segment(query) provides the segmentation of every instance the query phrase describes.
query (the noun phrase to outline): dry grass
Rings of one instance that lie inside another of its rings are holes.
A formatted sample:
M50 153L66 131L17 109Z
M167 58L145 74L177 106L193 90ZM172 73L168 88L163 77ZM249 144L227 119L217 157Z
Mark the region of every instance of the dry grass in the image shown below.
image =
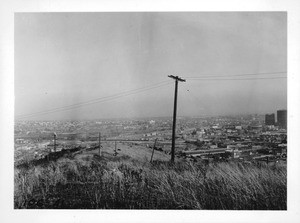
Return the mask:
M166 162L158 162L151 164L126 158L107 159L96 157L89 157L83 162L66 158L43 166L37 166L21 170L15 169L15 208L94 208L117 209L214 209L273 210L286 210L286 195L287 191L286 166L267 166L245 165L234 163L222 163L207 165L199 163L195 164L184 162L179 162L173 165Z

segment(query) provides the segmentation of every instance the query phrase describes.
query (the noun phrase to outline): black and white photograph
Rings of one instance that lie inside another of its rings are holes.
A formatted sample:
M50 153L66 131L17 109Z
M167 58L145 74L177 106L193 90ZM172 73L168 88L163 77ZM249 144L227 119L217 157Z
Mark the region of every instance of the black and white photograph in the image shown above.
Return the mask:
M105 222L107 212L115 218L120 215L118 222L130 221L130 212L143 220L142 211L151 216L169 213L163 218L179 216L174 222L195 222L205 215L211 215L203 222L221 222L212 215L241 214L239 220L248 215L256 218L243 218L247 222L278 222L297 209L294 205L299 205L299 193L294 192L299 182L296 178L299 162L295 152L299 147L295 140L297 121L298 89L296 56L292 52L300 49L298 44L291 47L295 37L292 15L286 9L279 10L275 7L268 10L201 10L201 6L191 10L137 10L68 10L54 10L49 2L49 10L15 10L11 15L12 48L4 48L3 52L10 52L11 63L3 60L11 74L5 76L1 93L1 99L5 108L1 114L1 138L11 144L1 144L1 178L10 185L10 215L22 216L31 211L39 216L34 222L51 222L44 217L59 212L67 222L80 222L88 220L77 215L90 213ZM299 215L295 214L298 219L290 217L286 222L298 222ZM10 156L3 157L4 150L10 151ZM4 138L5 127L10 136ZM120 210L129 217L123 219ZM12 107L6 106L9 99ZM197 218L188 217L193 213Z
M287 14L283 12L102 12L96 13L15 13L15 138L14 207L30 209L156 209L253 210L287 210L287 190Z

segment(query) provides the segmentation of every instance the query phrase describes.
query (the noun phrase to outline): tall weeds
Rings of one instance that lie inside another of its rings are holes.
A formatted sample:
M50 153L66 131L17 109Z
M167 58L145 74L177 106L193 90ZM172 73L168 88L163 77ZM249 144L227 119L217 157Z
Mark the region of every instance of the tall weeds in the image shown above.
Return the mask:
M282 166L270 167L266 166L244 165L236 163L222 163L210 165L181 162L175 164L163 163L156 163L152 164L130 160L107 161L94 159L89 162L83 163L68 159L43 166L39 166L15 170L15 195L14 200L15 208L46 208L50 209L61 208L76 208L129 209L223 209L232 210L236 209L249 210L286 210L286 183L286 167Z

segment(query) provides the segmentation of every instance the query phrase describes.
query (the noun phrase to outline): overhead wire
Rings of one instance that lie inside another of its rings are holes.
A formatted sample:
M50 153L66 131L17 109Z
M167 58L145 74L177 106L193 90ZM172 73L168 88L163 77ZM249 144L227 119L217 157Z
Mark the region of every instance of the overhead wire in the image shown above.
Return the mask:
M52 109L37 112L23 115L20 115L16 116L16 119L30 118L31 117L42 115L49 114L57 112L70 110L84 106L89 105L100 103L108 101L117 99L123 97L136 94L150 90L154 89L171 84L174 82L166 81L164 81L153 85L141 88L131 90L112 95L94 99L87 101L70 105L59 107Z
M259 80L263 80L278 79L285 79L288 77L284 76L268 76L271 75L285 74L288 72L284 71L280 71L278 72L274 72L254 73L245 73L241 74L223 75L209 75L194 77L185 77L186 80L189 81L236 81ZM197 97L190 92L190 90L186 89L186 91L190 93L191 96L198 101L199 101L198 97ZM184 89L185 87L185 85L181 85L183 86ZM267 74L267 77L263 77L266 76ZM255 76L257 77L252 77Z
M97 98L83 102L78 103L69 105L32 113L21 115L17 115L15 119L21 119L34 117L36 116L49 114L64 111L66 111L89 105L100 103L108 101L117 99L123 97L136 94L168 85L174 83L169 81L164 81L159 83L145 87L135 89L123 92L118 93L113 95ZM249 76L257 76L266 75L283 74L288 72L283 71L278 72L253 73L236 74L230 75L210 75L194 77L186 77L187 80L196 81L235 81L252 80L273 79L280 79L287 78L286 76L274 77L246 77ZM241 77L239 78L227 78L229 77Z
M269 75L281 74L285 74L288 72L284 71L280 71L276 72L270 72L254 73L242 73L238 74L222 75L202 75L198 76L186 77L184 78L190 79L194 79L209 78L222 77L220 78L231 77L237 77L241 76L239 77L246 76L252 76Z
M186 78L187 80L196 81L224 81L229 80L233 81L246 80L262 80L279 79L285 79L288 77L257 77L255 78L201 78L203 79L199 78Z
M17 117L23 117L21 118L34 116L36 115L47 114L60 111L64 111L69 110L87 105L89 105L107 101L113 100L118 98L127 96L150 90L163 86L164 86L172 83L165 83L167 84L162 84L150 86L145 88L141 88L128 91L119 93L114 95L104 97L95 99L88 101L80 103L70 105L57 108L43 111L38 112L20 116Z

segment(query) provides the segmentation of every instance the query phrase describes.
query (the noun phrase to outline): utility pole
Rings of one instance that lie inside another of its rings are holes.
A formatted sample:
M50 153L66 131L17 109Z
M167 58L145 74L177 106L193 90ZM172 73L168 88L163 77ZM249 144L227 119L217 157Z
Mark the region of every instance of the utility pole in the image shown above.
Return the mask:
M156 143L158 139L156 137L153 147L153 149L150 162L151 163L153 158L155 147L156 149Z
M54 152L56 152L56 139L57 135L54 131Z
M101 157L101 133L99 131L99 157Z
M175 80L175 92L174 101L173 118L173 122L172 135L172 139L171 156L171 162L174 162L175 156L175 139L176 123L177 105L177 99L178 85L178 81L185 82L185 80L177 76L176 76L171 75L167 76Z

